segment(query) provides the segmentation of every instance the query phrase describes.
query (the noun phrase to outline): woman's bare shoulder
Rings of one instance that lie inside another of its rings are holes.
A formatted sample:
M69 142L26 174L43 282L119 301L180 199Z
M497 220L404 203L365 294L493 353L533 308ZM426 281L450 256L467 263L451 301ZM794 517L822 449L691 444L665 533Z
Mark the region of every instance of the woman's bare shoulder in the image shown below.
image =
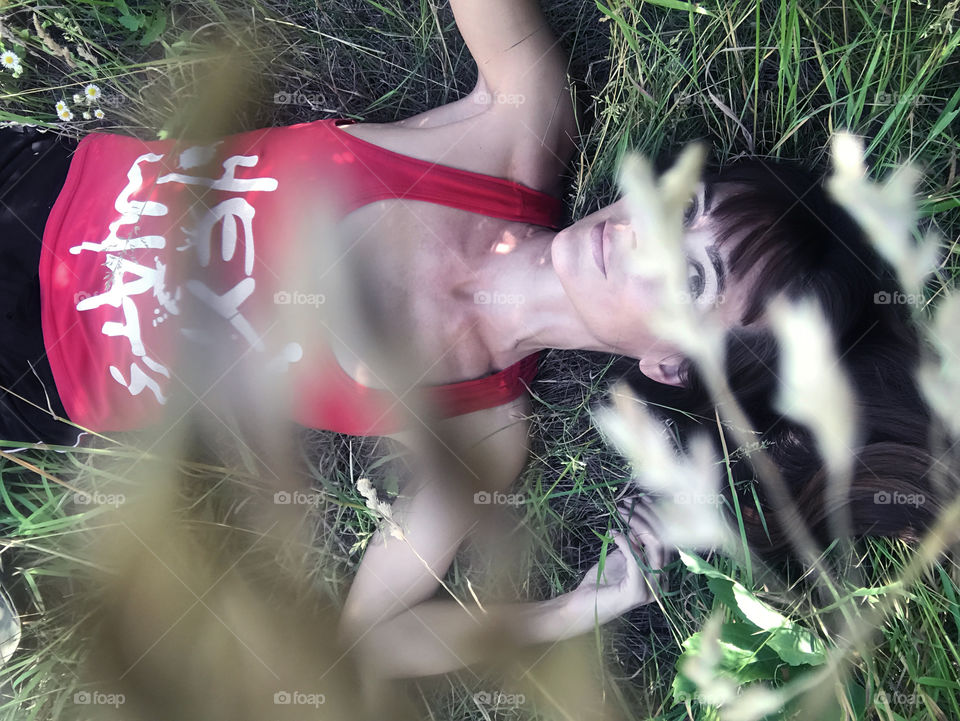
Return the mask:
M575 148L575 124L571 103L553 101L552 114L544 110L544 99L495 97L479 89L470 95L490 102L477 103L469 96L450 105L438 108L436 112L449 111L445 116L446 122L431 124L430 111L409 119L393 123L359 123L339 128L344 132L388 150L429 162L505 179L554 195L559 191L560 178ZM451 105L461 104L455 111ZM474 104L481 110L475 111Z

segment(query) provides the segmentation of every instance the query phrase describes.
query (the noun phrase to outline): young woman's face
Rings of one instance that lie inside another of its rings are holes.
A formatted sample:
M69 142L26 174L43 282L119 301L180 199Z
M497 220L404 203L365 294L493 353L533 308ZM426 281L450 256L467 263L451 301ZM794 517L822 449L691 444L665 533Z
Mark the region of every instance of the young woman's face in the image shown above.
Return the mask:
M661 366L674 367L682 360L678 349L656 337L650 329L649 319L657 303L658 282L631 274L626 259L634 244L659 242L654 238L642 237L631 227L626 199L621 200L588 216L557 234L551 249L553 265L568 296L587 328L601 345L608 346L610 351L640 359L640 369L656 381L671 382ZM728 248L716 245L715 232L710 219L710 209L715 199L709 187L701 184L685 215L686 233L684 243L688 264L689 291L695 307L703 313L713 315L727 328L739 325L747 300L746 293L751 277L735 282L728 267Z

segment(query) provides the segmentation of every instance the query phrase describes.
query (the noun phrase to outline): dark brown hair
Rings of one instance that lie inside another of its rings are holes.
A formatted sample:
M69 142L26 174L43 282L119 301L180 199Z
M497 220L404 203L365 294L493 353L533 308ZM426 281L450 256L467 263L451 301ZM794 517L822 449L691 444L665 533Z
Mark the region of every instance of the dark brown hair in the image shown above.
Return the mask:
M819 176L794 164L752 160L738 162L704 178L713 191L731 182L709 214L720 243L734 243L730 251L730 274L737 280L760 262L763 268L750 292L741 327L730 330L726 338L726 376L731 389L788 486L805 523L822 546L829 543L824 493L826 474L811 431L776 411L773 400L779 384L780 348L770 328L756 324L770 298L780 292L790 298L813 296L819 303L833 333L840 363L855 393L859 425L852 484L847 503L854 535L896 536L915 542L943 508L931 475L935 460L930 448L931 415L916 384L915 373L920 357L919 333L903 304L887 302L900 290L890 267L879 257L853 219L827 196ZM683 451L691 433L711 433L719 455L721 444L714 418L715 405L692 361L685 361L680 370L682 388L655 383L638 372L635 361L624 361L623 374L639 396L647 400L674 430L678 448ZM730 457L735 492L724 477L721 486L727 495L737 492L749 543L770 561L793 556L785 533L772 510L747 452ZM914 494L912 504L884 502L894 494Z

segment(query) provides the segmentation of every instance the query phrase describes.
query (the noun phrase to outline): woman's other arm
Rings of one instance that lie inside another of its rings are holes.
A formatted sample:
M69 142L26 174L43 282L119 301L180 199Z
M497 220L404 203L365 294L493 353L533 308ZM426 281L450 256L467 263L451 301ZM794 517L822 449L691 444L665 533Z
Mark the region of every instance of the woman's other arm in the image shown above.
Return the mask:
M341 621L344 638L353 640L367 633L369 629L426 600L436 592L460 545L476 522L478 507L474 503L473 493L483 491L490 493L504 491L514 482L525 464L528 453L528 422L524 417L529 411L529 400L525 398L499 407L442 421L443 433L465 438L481 439L462 457L466 465L483 468L482 478L474 479L475 487L453 482L434 469L424 468L421 475L410 482L394 505L393 514L403 528L405 538L401 540L377 533L368 545L347 598ZM408 445L416 445L410 435L395 437Z
M478 68L477 82L467 97L397 122L397 126L422 129L454 123L476 115L491 107L497 107L496 99L530 98L528 110L541 102L550 103L552 117L558 117L566 132L574 134L574 108L566 82L567 58L535 0L450 0L457 26Z
M458 28L490 93L517 94L539 94L559 91L566 83L567 58L551 29L536 0L450 0Z
M484 90L477 91L476 102L488 102L489 123L501 137L516 137L512 166L519 175L529 177L524 182L532 187L543 188L552 194L559 193L558 177L563 174L575 150L579 133L576 108L567 78L568 57L552 31L536 0L450 0L458 27L478 67L478 83L483 82Z
M599 562L592 567L575 590L547 601L489 605L482 610L473 604L463 607L451 601L426 601L370 629L357 640L362 666L380 678L412 677L445 673L484 660L484 649L490 647L490 639L516 647L532 644L556 642L588 632L655 598L660 588L653 572L663 568L666 550L657 538L652 526L635 517L628 535L613 532L616 549L606 555L602 575Z
M620 534L613 534L618 547L606 558L604 578L598 582L596 565L576 590L549 601L489 606L481 610L472 601L432 600L462 541L477 523L479 509L472 496L479 488L468 488L425 474L412 494L406 494L394 506L405 536L403 540L376 535L367 549L347 599L341 620L341 639L359 655L362 666L382 677L419 676L446 672L482 660L478 642L499 630L515 643L526 644L560 640L586 631L652 599L649 586L636 562L643 527L633 525L633 544ZM483 440L473 446L473 454L488 461L482 491L505 491L521 471L527 455L527 423L517 418L527 406L527 401L451 420L471 427ZM651 566L658 569L662 563L662 551L653 535L643 536Z

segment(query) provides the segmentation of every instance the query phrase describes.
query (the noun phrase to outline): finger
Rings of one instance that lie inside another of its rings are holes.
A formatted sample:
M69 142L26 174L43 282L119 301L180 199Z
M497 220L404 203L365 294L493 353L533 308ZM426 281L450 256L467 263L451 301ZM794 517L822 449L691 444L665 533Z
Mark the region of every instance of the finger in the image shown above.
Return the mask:
M628 582L632 585L636 583L636 579L639 573L638 567L634 559L634 554L629 541L625 535L618 532L612 532L613 539L626 562L625 565L625 575Z
M602 580L607 583L616 583L622 577L625 572L630 560L624 556L619 548L608 548L603 567Z
M643 493L629 497L629 503L625 502L621 504L621 508L628 509L631 515L638 508L651 508L655 501L655 497L649 493Z
M629 525L634 518L641 518L658 536L662 528L662 523L652 502L647 503L637 502L627 506L619 506L617 510L621 518Z
M617 512L624 523L625 531L632 531L632 535L638 535L642 530L642 535L647 536L656 536L655 527L647 520L645 514L640 513L639 508L633 509L629 509L622 507L618 507Z
M655 581L649 580L649 576L642 569L636 558L636 554L631 547L629 540L624 535L615 534L614 539L618 546L628 559L624 582L624 586L629 589L635 600L635 605L641 605L653 601L653 594L659 586Z
M660 569L663 558L655 555L651 560L647 551L642 548L633 548L633 553L627 556L630 560L627 575L627 581L636 592L643 595L645 603L652 600L651 587L655 593L660 587L653 577L651 571L644 570L645 568ZM621 540L624 544L628 544L628 538L621 536Z
M644 544L649 543L661 544L660 539L662 531L662 524L652 522L643 516L636 514L627 520L629 529L638 540L642 539Z
M654 570L660 570L667 564L668 550L656 532L652 529L638 516L634 516L630 521L631 534L636 539L635 548L638 558L644 562L647 568Z
M602 564L599 560L595 565L591 574L593 581L598 587L605 584L618 583L622 578L628 566L627 559L623 556L622 549L616 542L616 538L620 534L616 531L611 531L615 546L607 545L606 553L603 557Z
M642 534L642 541L636 545L637 552L636 557L638 561L643 564L644 570L651 570L655 571L663 568L665 557L664 546L653 536L649 533L642 533L634 529L634 534L639 536Z
M633 542L641 546L655 546L662 545L660 538L662 531L662 524L652 522L646 515L635 512L632 516L624 518Z
M617 512L624 521L630 532L628 537L634 550L634 557L638 560L646 558L646 566L656 569L662 568L666 563L668 553L662 541L664 525L651 504L637 503L632 503L630 508L622 505L617 507ZM634 497L631 501L636 502L639 497ZM650 498L647 496L639 498Z
M622 507L617 507L617 513L623 522L624 528L628 527L633 516L633 510L620 506Z
M651 583L655 589L658 583L661 589L668 590L668 586L666 574L660 572L670 562L672 549L668 548L662 541L659 533L651 533L638 518L634 518L631 524L631 530L638 538L642 536L643 540L643 551L647 565L651 572L647 577L651 579Z
M632 517L637 518L641 518L658 536L661 535L663 522L659 515L656 507L651 504L640 504L634 510Z
M633 542L638 543L642 543L640 536L647 540L653 540L658 534L656 525L650 521L646 514L643 514L636 510L629 512L625 509L618 509L618 513L623 523L622 530L630 535Z
M630 522L630 531L636 542L642 545L652 566L656 568L661 568L668 563L671 547L665 540L667 533L663 523L653 526L636 517Z
M635 562L638 570L639 583L643 585L648 594L657 594L666 587L664 583L662 569L665 564L664 550L660 544L653 544L644 547Z

